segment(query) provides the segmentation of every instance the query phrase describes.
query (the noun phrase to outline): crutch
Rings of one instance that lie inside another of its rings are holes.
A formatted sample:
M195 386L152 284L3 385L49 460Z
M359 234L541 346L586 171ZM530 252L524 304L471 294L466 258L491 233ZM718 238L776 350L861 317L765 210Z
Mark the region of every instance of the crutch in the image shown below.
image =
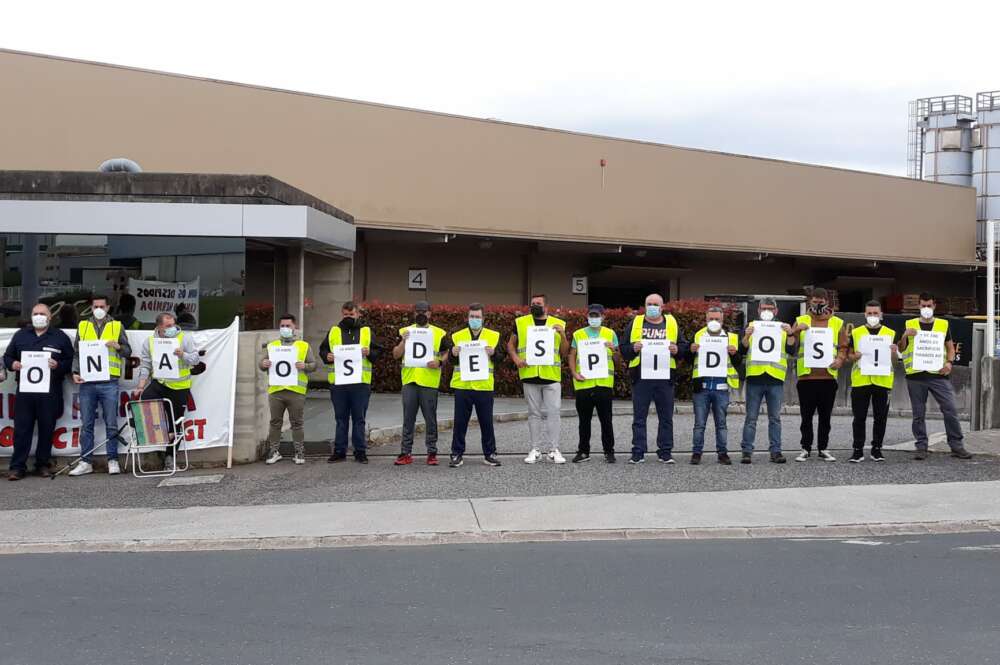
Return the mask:
M94 447L90 452L90 454L97 453L100 449L105 448L112 439L119 437L128 424L127 418L125 423L123 423L113 435L107 437L101 444ZM55 473L49 476L50 480L52 480L63 473L71 470L83 460L83 455L81 454L78 458L74 460Z

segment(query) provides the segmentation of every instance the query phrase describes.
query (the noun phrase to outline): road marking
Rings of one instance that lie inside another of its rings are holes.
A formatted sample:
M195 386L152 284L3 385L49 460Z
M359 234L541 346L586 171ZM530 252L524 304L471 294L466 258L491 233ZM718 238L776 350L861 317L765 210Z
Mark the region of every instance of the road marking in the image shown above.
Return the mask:
M225 474L211 474L209 475L184 476L164 478L158 485L158 487L166 487L209 484L215 484L220 482L223 478Z
M967 546L952 548L959 551L996 551L1000 550L1000 544L992 544L994 545L976 546Z
M846 544L860 545L871 546L877 546L881 545L886 544L885 541L879 541L856 539L850 540L843 540L839 542Z

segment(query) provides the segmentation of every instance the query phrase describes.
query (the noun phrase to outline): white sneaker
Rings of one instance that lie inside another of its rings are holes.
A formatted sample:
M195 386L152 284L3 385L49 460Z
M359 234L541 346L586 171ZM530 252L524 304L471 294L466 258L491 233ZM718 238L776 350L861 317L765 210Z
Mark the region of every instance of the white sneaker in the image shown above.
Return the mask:
M818 451L818 458L823 461L831 462L835 462L837 459L825 450L821 450L823 451Z
M559 450L554 450L549 453L548 456L551 461L556 464L565 464L566 460Z
M301 464L305 464L306 461L303 455L300 455L296 454L294 458L294 464L300 465Z
M282 456L279 452L275 452L269 456L266 460L266 464L270 465L282 460Z
M533 464L537 462L541 457L541 453L536 449L532 449L524 460L525 463L529 464Z
M118 460L110 459L107 463L109 475L117 475L121 473L120 466Z
M802 450L801 452L795 459L796 462L803 462L807 460L810 456L810 451L806 450Z
M68 475L73 476L80 476L92 473L93 472L93 468L92 464L84 461L81 461L70 471Z

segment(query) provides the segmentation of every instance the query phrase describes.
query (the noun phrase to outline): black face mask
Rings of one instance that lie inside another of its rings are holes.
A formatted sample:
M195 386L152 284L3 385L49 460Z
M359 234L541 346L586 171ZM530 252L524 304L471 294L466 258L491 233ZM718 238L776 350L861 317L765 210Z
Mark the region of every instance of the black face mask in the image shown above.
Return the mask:
M341 323L341 327L345 329L353 329L356 325L356 319L353 317L345 317Z
M536 304L532 304L530 307L530 313L536 318L541 318L544 314L544 306Z
M811 314L821 316L829 314L831 311L829 305L826 303L819 303L817 304L810 304L808 308Z
M428 322L428 318L427 314L423 313L418 313L415 317L415 321L417 325L422 326L426 325Z

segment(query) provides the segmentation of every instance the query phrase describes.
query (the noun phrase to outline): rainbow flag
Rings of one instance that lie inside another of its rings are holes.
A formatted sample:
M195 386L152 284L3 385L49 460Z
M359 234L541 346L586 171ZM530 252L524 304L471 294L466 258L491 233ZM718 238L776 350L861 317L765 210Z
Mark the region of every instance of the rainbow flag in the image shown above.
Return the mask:
M163 400L145 400L136 402L130 402L129 406L132 411L137 446L164 446L170 444L170 424L165 405Z

